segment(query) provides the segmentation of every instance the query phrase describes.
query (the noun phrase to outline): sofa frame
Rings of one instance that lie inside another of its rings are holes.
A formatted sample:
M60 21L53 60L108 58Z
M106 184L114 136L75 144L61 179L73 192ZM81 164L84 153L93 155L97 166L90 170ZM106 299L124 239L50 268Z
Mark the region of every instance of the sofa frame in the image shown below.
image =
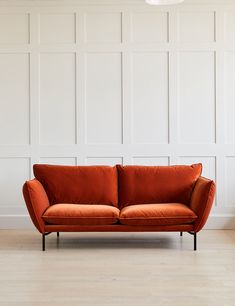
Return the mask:
M197 249L197 234L204 226L207 220L213 204L216 188L214 181L203 177L199 175L195 181L190 195L190 199L188 206L195 215L196 219L192 222L186 222L180 221L177 223L166 222L168 223L150 223L142 225L133 225L129 223L123 224L121 214L117 222L109 225L93 224L94 225L75 223L76 224L68 223L49 223L44 220L45 213L49 207L55 205L50 202L50 198L45 187L48 188L48 186L42 183L36 178L26 182L23 186L23 194L31 219L35 226L42 236L42 251L45 251L46 247L46 236L52 233L57 233L57 239L59 239L59 233L62 232L178 232L182 238L184 232L193 236L193 248L195 252ZM174 171L182 169L178 167L195 167L200 168L200 164L196 165L188 166L169 166L170 169ZM62 167L60 169L67 171L69 166L57 166L45 165L46 170L50 172L52 167ZM168 166L160 166L161 171L168 171ZM76 166L85 169L81 167L95 167L96 171L98 166ZM60 203L72 203L70 202L56 202L55 204ZM37 167L44 167L41 165L34 165ZM165 203L163 202L151 202L154 203ZM71 202L77 204L78 202ZM170 204L172 202L165 202ZM120 205L120 212L122 208Z

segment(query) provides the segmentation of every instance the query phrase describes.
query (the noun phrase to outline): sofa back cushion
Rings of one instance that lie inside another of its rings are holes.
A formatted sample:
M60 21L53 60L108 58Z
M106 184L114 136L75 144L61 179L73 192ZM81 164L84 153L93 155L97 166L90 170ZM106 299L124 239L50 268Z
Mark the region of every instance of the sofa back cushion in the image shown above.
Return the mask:
M118 165L119 202L120 207L122 208L129 205L156 203L178 203L189 204L191 195L196 182L202 171L202 164L195 164L190 166L124 166Z
M37 164L33 167L35 178L42 184L46 191L51 205L58 203L87 204L99 204L117 206L118 200L117 171L116 167L104 166L61 166L53 165Z

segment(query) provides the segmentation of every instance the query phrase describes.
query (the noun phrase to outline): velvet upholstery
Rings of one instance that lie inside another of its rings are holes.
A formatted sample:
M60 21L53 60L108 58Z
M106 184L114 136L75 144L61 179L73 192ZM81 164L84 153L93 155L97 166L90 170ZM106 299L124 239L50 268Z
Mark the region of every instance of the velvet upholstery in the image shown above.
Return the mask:
M35 179L34 180L28 181L23 185L23 193L27 208L31 217L32 221L37 229L42 233L44 230L45 224L42 218L42 216L44 212L49 206L49 201L46 193L41 183Z
M119 202L120 208L130 205L157 203L178 203L189 204L193 189L197 180L201 174L202 168L202 164L195 164L190 166L125 166L117 165L118 171Z
M172 225L189 224L193 222L197 219L197 216L190 208L183 204L177 203L165 203L163 204L144 204L134 205L128 206L122 209L120 215L120 221L122 224L129 225L143 226L144 225Z
M197 232L201 230L205 224L207 220L212 207L213 202L215 197L216 187L214 181L201 177L200 177L197 182L192 195L191 199L190 208L198 215L198 219L195 221L194 226L194 231Z
M183 231L181 232L193 231L193 224L174 225L154 226L130 226L117 223L118 224L108 225L49 225L45 224L45 230L48 232L178 232Z
M119 210L118 208L106 205L90 205L68 204L56 204L49 207L45 212L42 217L48 224L67 225L108 225L113 224L117 222L119 217Z
M57 231L70 232L74 231L93 232L97 231L106 232L110 231L119 232L189 231L197 232L202 229L209 215L215 195L215 182L199 176L201 172L201 164L189 166L152 167L140 166L118 166L118 177L116 167L100 166L87 166L80 167L64 166L34 165L35 176L40 180L34 179L25 183L23 187L23 193L30 216L36 228L42 233ZM119 190L119 202L117 192Z
M117 186L117 171L116 167L104 166L64 166L50 165L36 164L33 168L35 177L39 180L44 187L49 198L50 204L64 203L91 204L97 204L117 206L118 199Z

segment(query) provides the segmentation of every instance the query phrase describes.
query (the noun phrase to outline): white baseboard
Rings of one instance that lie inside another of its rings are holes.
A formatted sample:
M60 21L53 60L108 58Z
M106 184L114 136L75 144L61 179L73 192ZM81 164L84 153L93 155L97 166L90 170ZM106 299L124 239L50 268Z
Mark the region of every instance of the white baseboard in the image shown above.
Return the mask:
M0 229L33 229L34 227L28 215L0 215ZM211 215L204 229L235 229L235 215Z
M206 225L205 225L204 229L235 229L235 215L224 214L222 215L211 215L207 221Z

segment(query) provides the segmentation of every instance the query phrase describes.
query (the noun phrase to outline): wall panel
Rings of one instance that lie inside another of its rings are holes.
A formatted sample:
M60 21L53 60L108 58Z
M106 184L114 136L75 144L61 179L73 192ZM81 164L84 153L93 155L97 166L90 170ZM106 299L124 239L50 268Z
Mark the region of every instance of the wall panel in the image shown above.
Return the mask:
M85 17L85 35L87 43L118 43L122 41L122 17L121 13L115 12L117 13L106 12L108 13L98 13L95 12L91 13L87 13Z
M75 14L41 14L39 18L39 42L43 44L47 44L58 43L62 44L71 43L75 43L76 32L74 31L76 30L75 23Z
M61 165L68 165L75 166L76 164L76 158L72 157L41 157L40 159L40 163L46 164Z
M149 13L141 12L136 12L132 14L132 20L131 29L132 41L138 43L146 43L167 42L168 40L168 12L157 12L153 13L147 12Z
M197 12L198 11L184 11L179 13L179 38L180 42L194 43L197 42L211 42L215 41L215 13L212 11L205 12L201 11Z
M76 95L75 90L75 55L72 53L42 53L40 56L40 136L41 144L74 144L76 141L76 127L75 122L76 118L75 113L76 109L75 104Z
M0 44L28 44L29 42L30 25L29 20L29 14L27 13L16 14L8 13L4 14L0 14Z
M25 158L2 158L1 156L0 161L0 191L1 197L0 208L0 212L8 207L12 212L12 208L16 208L16 210L20 208L26 208L23 200L22 191L22 186L25 181L29 179L29 172L30 174L29 168L30 166L29 159Z
M29 102L29 90L30 86L29 73L29 54L25 53L0 53L0 127L0 144L5 145L22 145L29 144Z
M136 165L156 166L168 166L169 164L169 157L165 156L163 157L133 157L133 164Z
M86 99L86 135L87 143L98 143L102 144L109 143L122 143L122 58L120 53L88 53L86 56L86 93L85 91Z
M118 164L122 164L123 162L123 161L122 157L87 157L86 162L87 165L108 165L112 166Z
M234 75L235 67L235 52L226 52L225 55L225 100L226 110L225 115L226 113L226 142L229 143L235 143L235 122L234 118L235 114L235 85L234 87L235 81L235 73Z
M235 10L226 11L224 17L225 15L225 40L229 42L229 43L233 42L234 44L235 40L234 30L235 26Z
M168 53L153 53L134 53L132 56L132 93L133 115L133 143L168 143Z
M183 143L215 143L215 56L214 52L181 52L179 55L179 114L180 136L180 141Z
M235 158L234 156L232 157L226 157L226 164L225 170L226 174L225 179L226 177L225 183L226 181L226 197L225 206L232 207L234 208L235 206L235 190L234 186L235 176Z

